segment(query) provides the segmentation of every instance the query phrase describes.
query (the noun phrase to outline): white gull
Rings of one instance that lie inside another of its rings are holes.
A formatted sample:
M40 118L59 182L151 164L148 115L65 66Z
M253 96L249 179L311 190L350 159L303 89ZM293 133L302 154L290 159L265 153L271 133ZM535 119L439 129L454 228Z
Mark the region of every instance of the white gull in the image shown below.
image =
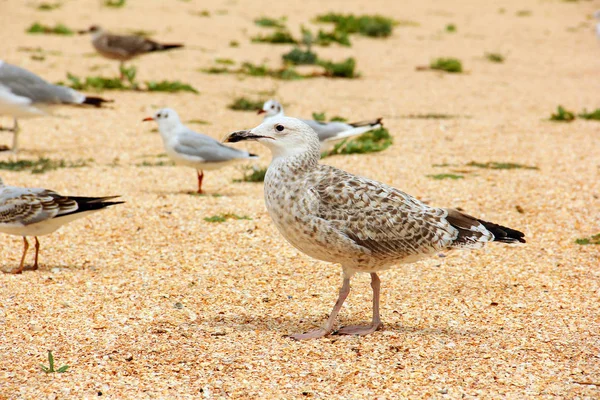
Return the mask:
M182 124L178 115L173 109L164 108L157 111L153 117L147 117L143 121L154 121L158 123L159 129L167 155L177 164L197 169L198 193L202 193L202 184L204 175L203 170L215 170L236 162L259 158L247 152L226 146L211 137L194 131Z
M19 130L18 119L47 115L50 107L63 104L78 105L89 105L99 107L108 100L99 97L87 96L70 88L49 83L35 74L27 70L0 60L0 115L8 115L14 118L12 150L15 154L18 150L18 136Z
M322 122L314 120L300 120L308 125L317 133L320 143L320 150L322 154L329 151L338 143L349 138L361 135L365 133L382 127L381 118L353 123L347 123L338 121L326 122ZM274 118L285 116L283 106L277 101L272 99L265 102L262 109L258 110L258 114L265 114L264 122L268 121Z

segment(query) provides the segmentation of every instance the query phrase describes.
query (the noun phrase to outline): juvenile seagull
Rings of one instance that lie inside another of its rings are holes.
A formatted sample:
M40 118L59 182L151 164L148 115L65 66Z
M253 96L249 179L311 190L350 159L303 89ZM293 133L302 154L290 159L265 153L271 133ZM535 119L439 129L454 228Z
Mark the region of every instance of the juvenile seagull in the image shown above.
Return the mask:
M70 88L49 83L35 74L27 70L0 60L0 115L8 115L14 117L14 127L10 129L13 133L13 141L12 150L15 154L18 150L18 135L19 131L18 118L26 118L46 115L49 107L62 104L81 105L88 105L99 107L104 103L110 101L99 97L87 96Z
M314 120L300 120L308 125L317 133L320 143L320 149L321 153L328 152L338 143L345 139L360 135L369 131L382 128L381 117L373 120L353 123L347 123L335 121L333 122L322 122ZM265 114L264 123L274 118L285 116L282 105L277 101L272 99L265 102L262 109L258 110L258 114Z
M373 295L373 322L366 326L348 326L338 330L338 334L367 335L382 327L379 311L380 281L377 272L391 268L393 264L409 263L444 250L459 248L481 248L486 242L495 241L507 243L525 242L523 233L503 226L481 220L453 209L430 207L402 191L373 180L351 174L333 167L319 164L320 147L317 135L309 126L298 119L279 117L248 131L233 132L225 139L229 142L255 140L272 150L273 159L266 173L264 190L266 207L275 225L283 236L296 248L314 258L324 261L341 263L343 270L343 282L338 299L325 326L321 329L302 334L290 335L295 340L317 338L329 335L334 329L335 320L350 290L350 279L357 272L370 272Z
M125 62L143 54L160 51L164 51L183 47L183 44L162 44L141 36L133 35L120 35L112 34L103 30L100 26L94 25L87 30L79 31L80 35L88 32L92 34L92 44L98 53L107 58L120 61L121 78L123 78L122 70Z
M39 188L26 188L6 186L0 178L0 232L12 235L22 236L24 241L24 250L19 267L11 273L19 274L23 272L25 259L29 246L27 236L35 236L35 262L31 269L36 270L38 266L39 241L37 237L52 233L64 225L82 217L110 206L123 203L122 201L107 201L120 196L98 197L83 197L63 196L51 190Z
M226 146L211 137L194 131L182 124L178 115L173 109L164 108L157 111L153 117L144 118L143 121L154 121L158 123L159 129L167 155L177 164L192 167L197 170L198 188L197 193L203 193L202 184L204 175L203 170L213 170L221 168L235 162L259 158L256 155L240 150Z

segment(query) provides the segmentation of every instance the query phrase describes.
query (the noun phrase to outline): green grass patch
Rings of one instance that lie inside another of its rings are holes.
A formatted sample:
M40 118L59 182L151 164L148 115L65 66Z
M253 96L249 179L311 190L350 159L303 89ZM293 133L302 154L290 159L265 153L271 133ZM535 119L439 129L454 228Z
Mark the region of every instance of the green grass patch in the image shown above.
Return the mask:
M367 132L351 140L345 140L335 146L326 156L341 154L363 154L383 151L393 144L393 139L386 128L381 128Z
M59 8L63 5L60 3L51 3L43 2L38 5L37 5L36 9L40 11L51 11Z
M239 42L234 40L233 40L229 42L229 47L235 48L239 47Z
M41 367L44 373L63 373L67 371L69 367L68 365L64 365L55 370L54 358L51 350L48 350L48 358L49 366L47 367L42 364L40 364Z
M205 120L199 119L192 119L185 122L191 124L204 125L211 125L211 122Z
M215 58L215 63L225 65L234 65L235 63L235 61L231 59L225 58L217 58L216 60Z
M58 84L68 86L76 90L98 90L96 91L105 90L135 90L134 88L126 84L118 78L114 78L97 76L91 76L83 78L78 77L70 73L67 73L68 82L58 82Z
M147 91L154 92L168 92L172 93L179 92L191 92L197 94L199 93L195 88L188 84L178 81L170 81L165 80L157 82L151 81L147 81L146 84Z
M459 73L463 72L463 70L461 61L455 58L437 58L430 63L430 69L435 70L439 70L444 71L450 73Z
M257 35L251 38L251 41L255 43L285 44L297 44L297 42L288 30L278 29L272 33L265 35Z
M516 163L500 162L489 162L483 163L472 161L465 165L469 166L486 169L520 169L539 170L538 166L530 166Z
M457 115L456 115L440 113L427 113L423 114L410 114L405 117L405 118L412 119L453 119L461 117Z
M37 160L29 160L7 161L0 161L0 170L6 170L19 172L22 171L29 171L33 174L42 174L46 172L63 168L79 168L89 166L93 159L72 161L58 160L53 160L46 158L40 158Z
M575 240L575 243L581 245L600 245L600 233L595 235L594 235L587 238L579 238Z
M129 29L127 32L131 35L139 36L147 38L154 35L157 32L153 31L140 29Z
M455 33L457 30L457 28L455 24L447 24L445 28L446 32L451 33Z
M235 179L232 181L236 183L241 182L264 182L265 176L268 168L261 168L249 166L243 167L244 173L241 179Z
M516 12L516 15L520 17L525 17L530 16L532 15L532 11L528 10L520 10Z
M312 43L321 46L328 46L333 43L337 43L343 46L350 47L351 44L348 33L343 31L334 30L330 32L326 32L322 30L319 30L316 37Z
M591 112L587 112L585 108L582 113L578 114L579 117L588 120L593 120L600 121L600 109L597 109Z
M155 162L149 161L144 161L140 163L136 164L136 166L141 167L158 167L169 166L173 166L177 165L172 161L170 160L161 160L159 161L153 161Z
M331 61L323 60L318 60L318 65L324 68L325 71L323 75L327 77L346 78L356 78L360 76L355 70L356 62L354 58L349 58L344 61L337 63Z
M425 175L428 177L437 180L442 180L449 179L453 180L464 179L464 176L462 175L447 173L444 173L440 174L435 174Z
M295 65L313 65L317 63L318 59L317 54L313 52L309 49L305 50L300 49L299 47L296 47L289 52L282 55L283 62Z
M505 58L502 54L498 53L492 53L486 52L485 54L485 58L491 62L498 63L503 63L505 60Z
M283 17L279 19L275 19L267 17L261 17L256 19L255 18L254 22L257 26L266 27L271 27L281 29L285 28L286 17Z
M255 100L249 99L245 97L239 97L234 100L228 107L229 109L237 111L253 111L255 112L263 107L265 100Z
M203 68L198 71L209 74L228 74L232 72L229 68L225 67L212 67L208 68Z
M47 26L42 24L38 22L34 22L26 31L26 33L33 34L46 34L63 35L67 36L74 35L75 32L73 30L62 24L58 24L54 26Z
M573 112L566 110L563 106L559 105L557 108L557 112L552 114L550 118L551 121L564 122L571 122L576 119L575 115Z
M333 23L335 26L335 30L339 32L344 32L349 34L356 33L366 36L373 37L387 37L391 35L395 23L392 19L379 15L366 15L356 16L351 14L327 13L329 14L318 15L315 19L316 22L325 23Z
M121 8L125 6L126 4L126 0L104 0L104 3L103 1L104 6L111 8Z
M212 223L220 223L225 222L229 219L240 220L249 220L253 219L249 217L244 215L241 216L236 214L230 213L226 213L224 214L220 214L209 217L204 217L204 221Z

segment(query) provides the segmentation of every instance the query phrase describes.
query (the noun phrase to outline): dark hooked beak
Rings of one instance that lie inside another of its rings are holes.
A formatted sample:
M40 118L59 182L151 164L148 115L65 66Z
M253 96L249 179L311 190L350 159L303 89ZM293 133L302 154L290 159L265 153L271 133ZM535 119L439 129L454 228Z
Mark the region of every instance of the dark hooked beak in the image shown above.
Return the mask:
M258 111L257 109L257 115L259 115L267 112L263 109L259 109Z
M248 140L256 140L262 138L267 138L266 136L262 136L253 134L251 131L245 130L241 130L243 131L238 131L230 133L224 140L224 142L234 143L237 142Z
M150 121L154 121L154 118L152 117L147 117L143 119L142 122Z

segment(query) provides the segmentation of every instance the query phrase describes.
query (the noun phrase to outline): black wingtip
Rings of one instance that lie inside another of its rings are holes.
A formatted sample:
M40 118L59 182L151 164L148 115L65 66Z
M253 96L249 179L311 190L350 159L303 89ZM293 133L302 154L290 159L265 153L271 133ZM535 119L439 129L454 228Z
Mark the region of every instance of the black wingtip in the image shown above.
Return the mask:
M90 105L96 107L100 107L105 103L111 103L115 101L113 100L108 100L100 97L90 96L86 96L82 104Z
M160 47L157 48L158 51L163 51L180 48L184 47L184 45L182 44L161 44Z
M250 157L258 157L258 155L252 153L248 153Z
M506 243L526 243L525 237L524 233L517 230L493 223L481 220L477 220L489 231L494 235L494 241Z

